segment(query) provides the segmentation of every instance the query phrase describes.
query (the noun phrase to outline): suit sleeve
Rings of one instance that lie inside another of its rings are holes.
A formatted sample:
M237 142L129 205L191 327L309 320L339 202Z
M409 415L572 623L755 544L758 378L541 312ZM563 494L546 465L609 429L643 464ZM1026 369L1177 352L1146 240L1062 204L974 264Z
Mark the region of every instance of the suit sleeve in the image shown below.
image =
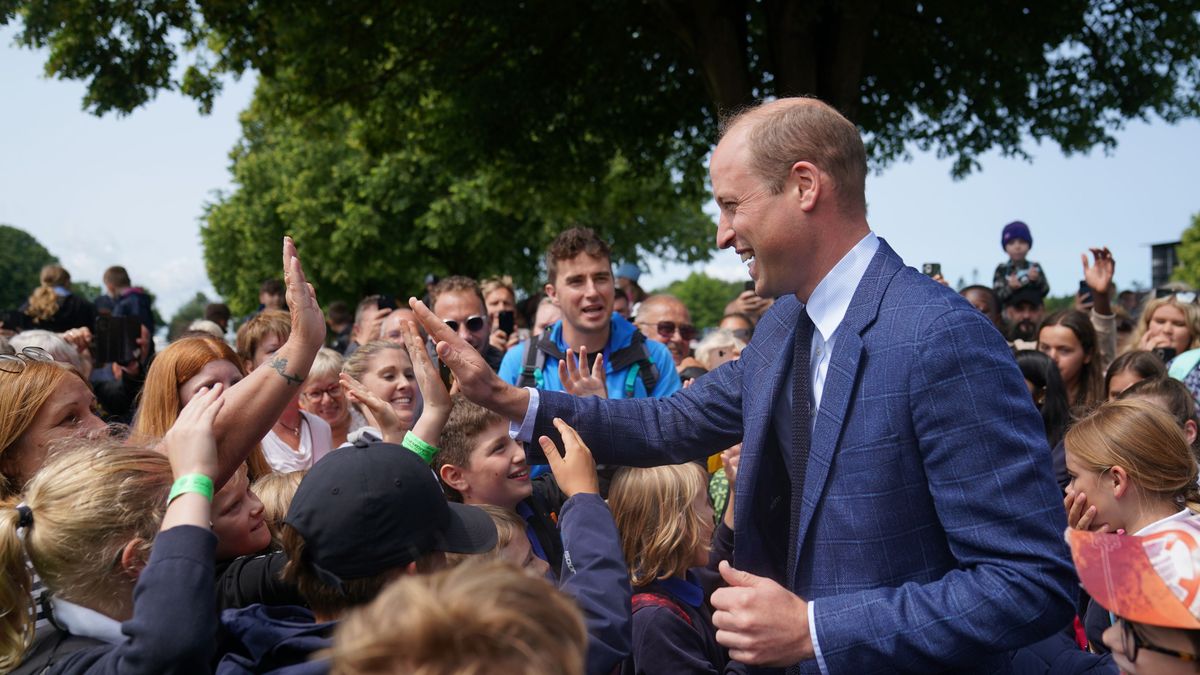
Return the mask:
M561 444L561 439L551 423L558 416L575 428L592 451L598 462L628 466L653 466L697 460L727 448L742 438L741 376L743 360L732 361L697 379L693 385L666 398L620 399L579 398L561 392L541 391L532 438L546 435Z
M829 672L887 672L902 664L904 669L928 672L976 664L981 655L1001 653L1040 640L1066 625L1073 612L1075 576L1063 535L1066 523L1041 422L1006 345L980 313L954 307L932 320L915 344L909 381L909 402L913 429L936 513L958 567L936 580L824 597L814 602L815 628Z

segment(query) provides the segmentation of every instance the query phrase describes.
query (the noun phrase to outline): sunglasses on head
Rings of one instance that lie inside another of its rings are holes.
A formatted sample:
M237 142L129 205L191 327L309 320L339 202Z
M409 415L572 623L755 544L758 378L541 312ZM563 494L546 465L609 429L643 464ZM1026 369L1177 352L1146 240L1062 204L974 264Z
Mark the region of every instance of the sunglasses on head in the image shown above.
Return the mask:
M664 338L671 338L677 330L684 340L692 340L696 335L696 330L694 326L690 324L678 324L672 321L659 321L654 325L658 334Z
M485 319L482 315L472 315L466 319L465 324L467 331L473 333L481 330L484 327ZM453 320L445 320L444 323L453 331L457 333L459 330L460 322Z
M1193 291L1178 291L1167 288L1157 288L1155 295L1156 299L1160 299L1168 297L1174 297L1178 302L1187 303L1195 303L1197 299L1197 293Z

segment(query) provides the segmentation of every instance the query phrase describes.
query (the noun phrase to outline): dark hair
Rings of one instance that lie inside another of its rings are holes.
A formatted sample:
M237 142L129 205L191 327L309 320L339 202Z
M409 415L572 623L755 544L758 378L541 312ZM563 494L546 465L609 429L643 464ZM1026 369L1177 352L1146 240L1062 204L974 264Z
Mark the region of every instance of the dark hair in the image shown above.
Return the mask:
M614 288L614 300L619 299L629 300L628 294L621 288Z
M271 278L263 281L260 286L260 293L266 293L273 296L285 296L286 288L282 280L275 278Z
M103 273L103 280L105 284L120 288L126 288L131 286L131 281L127 271L123 266L111 266Z
M1054 447L1063 439L1069 419L1069 406L1066 391L1057 366L1049 356L1036 350L1018 350L1015 355L1016 361L1023 377L1033 385L1033 396L1042 416L1047 440L1050 447Z
M560 233L548 247L546 258L547 280L552 285L556 283L557 266L560 261L572 259L584 252L592 257L606 259L611 262L611 250L609 246L604 240L600 239L592 229L584 227L572 227Z
M969 300L968 293L982 293L987 299L988 309L983 312L1004 335L1005 331L1005 325L1001 314L999 301L993 288L981 285L972 285L964 288L959 291L959 295Z
M486 303L479 284L475 279L460 275L454 275L442 279L431 289L430 294L431 301L429 307L432 311L436 305L439 297L446 293L456 292L473 294L478 298L480 305L486 314Z
M228 306L223 303L211 303L206 306L204 314L204 318L219 324L223 324L231 318L231 312Z
M1167 373L1166 367L1159 358L1149 351L1133 350L1125 353L1115 359L1109 366L1105 375L1104 386L1106 397L1110 389L1111 381L1117 374L1127 371L1131 371L1138 375L1141 380L1164 377Z
M344 301L340 300L335 300L327 306L327 316L330 323L335 324L342 324L352 322L354 317L351 315L348 304Z
M1094 407L1103 401L1107 392L1103 391L1104 381L1102 360L1095 330L1087 314L1073 309L1064 309L1056 312L1045 318L1038 329L1039 346L1041 331L1048 327L1061 326L1070 329L1079 343L1086 359L1073 392L1068 392L1068 398L1075 398L1071 408L1071 413L1074 418L1079 418L1085 415Z

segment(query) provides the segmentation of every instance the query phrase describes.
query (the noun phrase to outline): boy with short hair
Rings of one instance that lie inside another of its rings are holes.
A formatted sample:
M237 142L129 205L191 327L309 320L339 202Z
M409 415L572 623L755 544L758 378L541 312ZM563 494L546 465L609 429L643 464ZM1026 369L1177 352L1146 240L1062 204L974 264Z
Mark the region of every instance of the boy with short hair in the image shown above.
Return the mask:
M342 448L314 466L303 479L294 496L281 529L282 547L289 560L282 573L284 581L295 584L312 611L297 606L270 607L259 605L224 612L221 619L228 637L219 670L224 673L300 672L324 672L325 665L306 663L312 653L330 646L332 631L345 611L371 602L387 583L402 575L432 572L445 566L445 553L482 553L496 546L496 530L489 515L477 508L448 502L424 461L410 450L394 444L361 442Z

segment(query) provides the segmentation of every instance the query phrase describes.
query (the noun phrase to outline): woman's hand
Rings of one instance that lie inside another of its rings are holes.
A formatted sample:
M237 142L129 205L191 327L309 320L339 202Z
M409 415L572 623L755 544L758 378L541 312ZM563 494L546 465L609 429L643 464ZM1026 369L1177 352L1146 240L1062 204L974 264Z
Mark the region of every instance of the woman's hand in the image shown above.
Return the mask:
M390 443L401 444L407 431L396 412L390 404L371 392L360 382L346 373L340 373L339 382L350 401L359 404L360 408L370 425L380 430L383 440Z
M1088 506L1086 493L1068 490L1063 502L1067 512L1068 524L1070 528L1087 531L1093 531L1092 525L1098 509L1093 505ZM1098 532L1109 532L1109 527L1107 523L1094 530Z
M559 362L558 366L560 379L566 392L577 397L596 396L607 399L607 386L603 353L598 353L590 369L587 360L587 349L585 345L580 351L577 359L573 349L568 348L565 358ZM527 348L536 348L533 344Z
M163 437L162 445L167 455L175 478L189 474L201 474L213 479L218 470L216 442L212 424L224 403L222 384L218 383L209 388L201 388L182 410L175 422Z
M283 268L286 287L286 299L290 313L291 323L291 333L288 342L296 341L306 352L311 350L313 356L323 346L327 327L323 313L318 305L314 288L307 280L302 267L295 244L291 237L284 236L283 249Z
M422 395L424 403L420 417L414 424L413 433L423 441L435 447L439 445L440 435L452 408L451 396L441 378L437 367L430 357L415 323L407 320L401 322L401 329L407 350L413 365L418 387Z
M590 450L573 428L559 418L554 418L553 423L560 433L563 441L563 450L562 454L548 436L540 436L539 441L560 489L569 497L582 493L599 494L599 483L595 467L595 462Z

